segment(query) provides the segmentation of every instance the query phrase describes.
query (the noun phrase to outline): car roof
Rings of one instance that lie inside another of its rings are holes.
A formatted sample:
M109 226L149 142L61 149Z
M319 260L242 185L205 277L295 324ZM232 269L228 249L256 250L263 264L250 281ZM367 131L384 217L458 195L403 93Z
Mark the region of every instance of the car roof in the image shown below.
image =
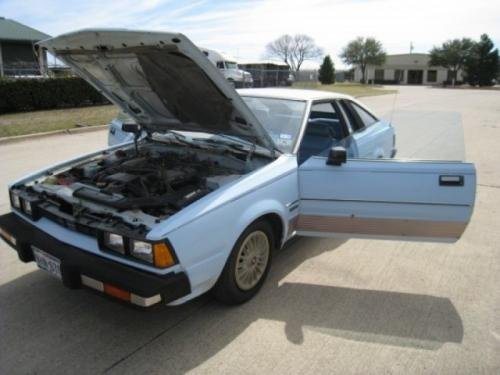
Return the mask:
M238 89L237 92L242 96L253 96L284 99L312 101L313 100L336 99L354 99L350 96L335 92L318 90L312 90L288 88L250 88L248 89Z

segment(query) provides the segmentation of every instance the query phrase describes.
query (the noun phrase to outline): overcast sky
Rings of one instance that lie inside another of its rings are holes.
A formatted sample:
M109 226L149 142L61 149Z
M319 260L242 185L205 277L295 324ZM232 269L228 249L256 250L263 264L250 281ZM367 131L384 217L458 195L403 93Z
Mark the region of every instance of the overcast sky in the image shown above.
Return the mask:
M500 2L496 0L459 1L455 0L420 0L416 1L392 0L222 0L215 1L201 0L122 0L118 1L102 0L75 1L71 0L0 0L0 16L13 19L54 36L62 33L90 27L118 27L135 29L175 31L184 33L197 44L222 51L240 58L251 59L263 57L265 44L283 34L304 33L310 35L334 60L338 68L343 67L338 55L344 45L357 36L372 36L380 40L389 54L409 52L410 41L414 46L414 52L427 52L431 47L448 39L467 36L478 40L480 34L487 33L500 47Z

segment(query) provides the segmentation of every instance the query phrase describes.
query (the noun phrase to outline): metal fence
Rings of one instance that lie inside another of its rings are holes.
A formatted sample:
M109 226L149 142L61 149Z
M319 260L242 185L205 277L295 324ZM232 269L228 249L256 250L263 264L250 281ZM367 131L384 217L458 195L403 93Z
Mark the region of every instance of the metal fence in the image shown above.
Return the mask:
M40 68L37 63L15 63L13 64L5 64L3 67L3 75L8 76L37 76L41 75Z
M295 81L300 82L317 82L318 80L318 70L309 69L307 70L301 70L297 72L294 73L295 79Z
M255 68L240 66L240 68L252 74L253 82L253 87L276 87L291 86L295 82L314 82L318 81L318 70L302 70L298 72L293 72L288 69L277 69Z
M253 87L267 87L290 86L293 82L293 77L288 69L276 69L254 68L250 68L240 67L251 74L253 79Z

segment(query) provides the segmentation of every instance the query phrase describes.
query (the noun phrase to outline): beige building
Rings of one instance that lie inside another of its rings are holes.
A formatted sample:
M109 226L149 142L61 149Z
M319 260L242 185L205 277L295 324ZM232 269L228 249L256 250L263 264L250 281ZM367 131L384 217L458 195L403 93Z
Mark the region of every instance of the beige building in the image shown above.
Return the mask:
M380 66L367 66L366 71L366 78L367 82L372 82L384 84L424 84L428 85L441 84L446 81L451 81L452 73L443 67L437 66L428 66L430 58L429 54L419 53L406 54L388 55L384 64ZM354 80L360 83L362 76L361 69L356 68L354 74ZM457 80L460 81L464 78L459 70Z

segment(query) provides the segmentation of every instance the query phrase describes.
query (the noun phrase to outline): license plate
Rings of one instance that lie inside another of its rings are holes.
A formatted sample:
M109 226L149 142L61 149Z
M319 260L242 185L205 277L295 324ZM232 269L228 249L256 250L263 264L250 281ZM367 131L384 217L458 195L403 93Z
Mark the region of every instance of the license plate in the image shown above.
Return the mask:
M53 256L34 246L32 246L34 257L38 267L48 272L52 275L60 279L62 278L61 274L60 265L60 260Z

